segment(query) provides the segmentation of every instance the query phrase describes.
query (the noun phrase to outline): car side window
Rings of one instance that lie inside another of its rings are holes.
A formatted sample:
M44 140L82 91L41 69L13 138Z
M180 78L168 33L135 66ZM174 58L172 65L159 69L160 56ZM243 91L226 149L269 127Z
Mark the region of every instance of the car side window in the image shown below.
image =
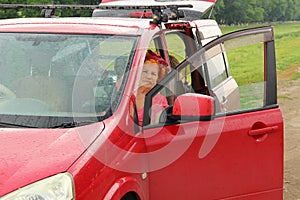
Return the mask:
M203 89L206 86L203 71L200 72L201 69L194 71L193 66L189 64L186 65L177 70L177 68L188 56L192 52L193 46L189 46L194 42L192 38L181 31L173 31L165 33L165 37L168 53L168 57L171 68L171 70L168 76L169 77L167 82L159 82L156 87L161 89L152 97L151 102L151 107L150 111L151 115L149 122L151 125L158 124L165 124L165 117L164 117L167 113L171 112L174 100L180 95L187 93L199 93L204 90L203 94L208 94L207 90ZM162 106L165 109L160 109L160 113L156 110L157 104L157 96L163 94L169 101L168 107ZM199 86L203 84L203 87ZM154 115L156 119L154 121ZM153 42L150 44L154 44Z
M161 112L156 115L157 120L153 121L154 112L156 114L155 108L157 95L154 95L151 100L151 107L150 111L151 115L151 120L149 120L150 125L158 124L161 125L165 124L167 119L166 116L172 112L173 103L177 97L183 94L188 93L199 93L209 95L209 93L206 86L204 74L203 67L196 70L194 68L189 62L182 66L178 69L181 63L185 61L191 51L192 47L191 48L190 43L194 40L188 36L184 32L178 31L171 31L173 32L168 32L165 36L168 53L169 62L171 67L171 71L165 79L156 86L156 88L160 88L156 94L164 94L167 99L173 99L166 108L162 109Z
M276 76L272 74L272 78L268 79L268 67L275 67L273 66L268 66L269 63L275 62L273 57L266 54L275 50L267 47L267 42L272 43L272 41L266 41L269 37L270 33L268 32L264 34L249 35L234 39L229 39L210 48L211 44L208 44L203 48L210 47L201 58L205 58L203 65L205 69L205 76L207 77L210 94L216 99L216 114L236 113L245 112L259 109L263 109L268 106L269 98L274 103L276 98L274 96L276 89L272 88L276 85Z
M137 93L137 112L139 120L139 125L142 125L143 121L143 116L145 115L144 108L145 107L143 99L148 92L154 87L158 85L159 83L166 75L170 70L169 64L166 62L163 48L161 38L159 34L156 34L152 39L149 44L143 65L142 73L139 82ZM159 115L168 105L172 103L171 96L169 90L161 90L154 96L150 110L151 112L151 124L157 124Z
M187 37L187 35L180 31L173 31L165 33L165 38L168 51L169 55L171 55L175 57L179 62L181 62L187 57L186 52L186 47L185 40ZM173 68L175 67L177 66L173 66Z
M172 69L176 69L180 63L181 63L190 55L192 51L194 51L195 46L191 45L192 44L196 45L194 39L189 36L182 31L170 31L172 32L167 32L165 35L166 43L168 51L170 64ZM190 67L186 67L180 71L173 82L174 86L174 89L175 97L179 95L184 93L193 92L192 90L196 88L192 86L198 85L195 83L196 80L190 69Z
M264 47L264 43L259 43L255 44L244 45L233 49L229 49L226 53L230 69L230 77L235 80L236 84L237 88L239 96L240 102L240 106L237 110L253 109L260 108L265 106L265 98L266 82L265 77L266 73L265 68L265 62L264 53L265 49ZM228 97L227 99L232 101L228 103L235 104L234 99ZM226 92L228 91L227 87L230 87L225 85Z

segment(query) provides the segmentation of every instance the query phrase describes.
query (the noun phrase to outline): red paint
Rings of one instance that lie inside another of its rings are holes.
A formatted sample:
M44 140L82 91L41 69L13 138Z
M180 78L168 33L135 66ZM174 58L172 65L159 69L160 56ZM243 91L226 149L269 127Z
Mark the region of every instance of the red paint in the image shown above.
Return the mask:
M167 47L164 34L165 29L151 24L143 19L110 20L94 19L71 19L38 19L26 20L22 19L10 20L0 22L0 32L36 32L90 34L125 34L139 37L138 46L132 57L132 65L129 72L127 84L120 105L114 114L102 122L77 128L59 129L0 128L0 196L4 195L37 181L59 173L68 172L73 176L76 199L107 199L120 200L126 193L133 192L142 200L174 199L282 199L283 185L283 119L279 108L266 108L227 115L215 116L215 99L209 96L197 94L187 94L180 96L175 100L173 114L184 117L210 117L205 120L190 120L144 127L136 127L134 123L136 86L147 47L152 37L157 34L161 40L162 46ZM176 27L192 36L192 29L196 26L179 26L175 21L171 31L176 31ZM195 40L190 40L190 51L195 53ZM167 48L161 53L168 53ZM215 22L209 24L216 26Z

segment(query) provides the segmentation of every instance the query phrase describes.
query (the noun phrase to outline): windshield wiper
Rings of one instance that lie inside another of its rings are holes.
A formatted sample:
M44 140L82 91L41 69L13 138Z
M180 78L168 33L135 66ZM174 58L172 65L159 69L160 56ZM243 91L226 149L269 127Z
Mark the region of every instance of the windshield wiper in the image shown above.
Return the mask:
M69 122L64 122L58 125L52 126L48 128L54 128L52 129L59 128L71 128L81 126L88 125L93 123L97 123L99 121L83 121L75 122L77 121L73 121Z
M25 125L12 123L4 122L0 122L0 127L11 128L38 128L34 126L29 126Z

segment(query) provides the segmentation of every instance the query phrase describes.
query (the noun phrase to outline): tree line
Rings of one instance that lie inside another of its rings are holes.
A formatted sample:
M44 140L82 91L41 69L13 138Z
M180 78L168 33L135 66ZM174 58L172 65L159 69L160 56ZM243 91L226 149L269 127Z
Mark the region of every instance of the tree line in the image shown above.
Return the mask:
M98 5L102 1L100 0L0 0L0 4L65 4L84 5ZM42 14L40 10L32 9L17 9L19 10L11 9L1 9L0 7L0 19L13 18L38 17ZM59 10L55 10L55 15L58 16L62 17L69 16L91 16L92 12L93 11L85 10L77 10L73 11L69 10L61 10L57 9Z
M228 24L226 25L236 24L255 23L283 21L300 21L300 0L247 0L249 1L241 0L218 0L212 12L208 14L220 24Z
M265 22L286 21L300 21L300 0L247 0L249 1L241 0L218 0L212 12L208 12L204 17L209 17L215 19L218 23L223 24L237 24L254 23L256 22L261 23ZM5 4L71 4L94 5L98 5L102 0L0 0L0 3ZM0 9L0 18L32 17L39 16L41 12L33 9L18 9L20 10L8 9L9 10ZM65 10L56 12L56 16L90 16L92 11L71 11Z

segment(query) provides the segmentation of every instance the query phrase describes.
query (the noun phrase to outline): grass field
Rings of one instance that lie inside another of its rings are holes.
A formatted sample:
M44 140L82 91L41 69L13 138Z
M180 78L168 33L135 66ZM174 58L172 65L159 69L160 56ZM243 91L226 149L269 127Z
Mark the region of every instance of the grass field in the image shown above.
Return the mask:
M277 66L278 72L284 74L284 71L291 71L293 74L289 73L288 79L296 79L300 78L300 72L298 69L300 66L300 22L288 22L284 23L264 24L254 24L246 26L220 26L224 34L234 31L242 29L270 25L274 27L275 37L276 59ZM243 66L239 63L241 66L239 70L241 71L251 71L250 66ZM251 57L252 53L251 48L248 52L248 56ZM256 74L253 74L254 79ZM245 53L242 55L247 56ZM243 77L240 77L242 81ZM255 63L255 60L252 62ZM242 72L241 75L242 76Z

